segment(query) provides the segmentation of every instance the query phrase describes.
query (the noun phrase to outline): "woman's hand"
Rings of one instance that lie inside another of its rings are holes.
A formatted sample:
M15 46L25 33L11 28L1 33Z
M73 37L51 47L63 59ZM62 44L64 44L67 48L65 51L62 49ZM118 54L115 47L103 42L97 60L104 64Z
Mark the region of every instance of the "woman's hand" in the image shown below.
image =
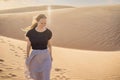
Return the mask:
M25 57L28 58L30 56L28 55Z

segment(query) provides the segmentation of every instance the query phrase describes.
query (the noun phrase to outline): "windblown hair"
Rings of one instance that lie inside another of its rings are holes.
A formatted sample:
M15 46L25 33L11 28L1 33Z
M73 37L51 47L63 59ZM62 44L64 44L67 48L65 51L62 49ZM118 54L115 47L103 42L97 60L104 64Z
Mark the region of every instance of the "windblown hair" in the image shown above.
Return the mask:
M32 25L29 26L22 30L26 32L29 30L32 29L37 26L39 21L41 20L39 19L46 18L44 19L48 18L43 14L39 14L34 20L33 18Z

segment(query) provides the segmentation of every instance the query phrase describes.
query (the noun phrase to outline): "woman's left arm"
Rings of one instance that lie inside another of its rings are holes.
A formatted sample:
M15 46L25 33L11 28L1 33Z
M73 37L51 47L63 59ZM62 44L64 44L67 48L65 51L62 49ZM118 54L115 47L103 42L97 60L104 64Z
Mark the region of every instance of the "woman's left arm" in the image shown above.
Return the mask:
M51 58L51 60L53 60L52 55L52 47L51 40L48 40L48 46Z

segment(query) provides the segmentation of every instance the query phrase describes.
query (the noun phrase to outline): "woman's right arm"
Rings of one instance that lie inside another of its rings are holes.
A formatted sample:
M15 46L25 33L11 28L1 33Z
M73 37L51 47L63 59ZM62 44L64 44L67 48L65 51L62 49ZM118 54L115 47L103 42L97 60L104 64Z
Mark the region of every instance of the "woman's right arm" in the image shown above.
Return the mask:
M26 37L27 42L27 46L26 50L27 54L27 59L29 56L29 55L31 47L31 43L28 37Z

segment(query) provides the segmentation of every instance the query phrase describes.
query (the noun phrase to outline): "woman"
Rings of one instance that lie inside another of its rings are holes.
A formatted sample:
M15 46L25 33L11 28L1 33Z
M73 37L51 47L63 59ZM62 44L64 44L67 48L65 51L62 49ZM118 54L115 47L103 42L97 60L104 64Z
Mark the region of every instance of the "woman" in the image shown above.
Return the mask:
M35 19L35 23L31 26L30 25L31 29L27 31L26 35L27 43L27 54L26 63L27 69L29 73L29 75L28 73L29 79L36 80L50 80L50 73L51 67L52 55L52 51L51 40L52 34L51 30L46 27L46 19L47 19L45 15L43 14L38 15ZM32 46L32 50L30 56L29 53Z

